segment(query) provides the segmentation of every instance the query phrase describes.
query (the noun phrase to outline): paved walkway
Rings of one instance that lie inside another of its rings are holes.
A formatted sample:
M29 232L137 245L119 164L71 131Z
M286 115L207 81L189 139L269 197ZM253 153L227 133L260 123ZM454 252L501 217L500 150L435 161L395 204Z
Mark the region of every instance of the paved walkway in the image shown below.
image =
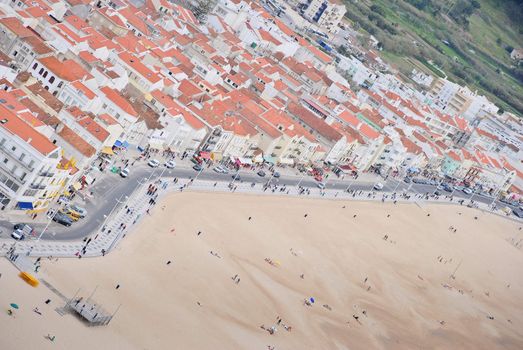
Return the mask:
M257 184L253 186L249 183L242 183L216 182L204 180L198 180L193 181L185 179L175 184L172 179L165 179L159 180L153 180L158 191L153 195L147 194L148 187L152 182L140 186L125 202L120 202L106 220L101 228L83 240L69 242L65 241L43 241L28 240L15 242L11 239L0 240L0 256L4 256L10 251L24 257L62 257L77 258L101 256L110 252L131 230L147 213L148 209L154 210L154 206L150 205L150 200L160 201L162 197L168 193L184 191L221 192L230 192L271 195L347 200L390 202L395 200L399 202L416 202L421 208L425 202L438 203L451 203L451 199L445 196L425 198L420 194L399 195L395 198L391 193L383 192L361 191L350 193L339 190L329 190L321 191L317 188L301 188L280 186L276 189L272 188L264 188L262 184ZM479 203L479 209L488 211L489 209L487 205ZM452 203L458 204L455 198Z

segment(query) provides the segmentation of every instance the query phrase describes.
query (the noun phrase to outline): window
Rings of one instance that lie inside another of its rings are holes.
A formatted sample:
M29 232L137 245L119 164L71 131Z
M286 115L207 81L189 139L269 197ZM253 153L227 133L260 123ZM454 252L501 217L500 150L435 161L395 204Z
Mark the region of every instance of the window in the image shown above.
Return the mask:
M21 176L20 175L20 180L23 181L24 181L25 178L27 174L26 172L23 172Z
M39 75L43 75L42 74L44 70L42 67L39 71Z
M6 164L8 163L8 159L6 158L5 157L3 161L5 165Z
M25 153L22 153L19 158L20 162L21 160L22 162L25 157L26 156Z
M63 81L60 81L60 82L57 87L60 88L63 86Z
M15 58L18 54L18 51L15 50L13 53L13 55Z
M52 75L49 79L49 83L51 83L51 84L55 81L55 77L53 76Z
M14 146L13 145L11 149L13 152L16 151L16 147Z
M48 71L45 71L43 75L43 78L46 78L48 74Z

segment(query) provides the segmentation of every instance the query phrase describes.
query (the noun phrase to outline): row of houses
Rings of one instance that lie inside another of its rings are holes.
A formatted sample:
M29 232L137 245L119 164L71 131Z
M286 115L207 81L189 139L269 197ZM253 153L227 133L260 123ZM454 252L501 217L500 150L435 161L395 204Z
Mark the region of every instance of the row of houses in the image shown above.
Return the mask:
M35 0L25 3L6 2L0 10L0 104L5 116L0 125L5 136L0 151L5 160L1 167L0 198L4 208L43 210L52 200L72 186L79 187L89 182L89 171L93 166L110 158L113 151L122 147L137 149L153 148L204 155L216 161L232 158L248 164L266 162L284 165L334 164L360 171L378 169L382 172L430 171L479 183L491 190L513 187L520 177L516 167L509 168L512 161L495 154L498 148L487 140L492 134L474 127L464 118L444 112L418 100L416 94L392 77L381 77L371 86L354 93L348 81L338 72L335 59L258 5L241 0L219 1L202 25L191 12L169 1L146 1L141 6L125 1L74 1L54 2ZM474 155L468 163L454 160L464 157L462 149Z

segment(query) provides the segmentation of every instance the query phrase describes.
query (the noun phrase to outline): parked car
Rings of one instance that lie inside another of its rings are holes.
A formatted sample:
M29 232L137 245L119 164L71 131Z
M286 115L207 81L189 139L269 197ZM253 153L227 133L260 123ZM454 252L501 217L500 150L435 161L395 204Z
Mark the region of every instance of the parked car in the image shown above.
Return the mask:
M471 195L473 192L473 190L467 187L466 187L464 188L463 188L462 192L463 192L468 195Z
M274 172L273 177L277 178L281 178L279 177L281 176L279 172Z
M417 184L423 184L427 182L423 179L419 178L414 178L412 181Z
M413 180L409 177L406 177L402 180L406 183L411 183L412 181Z
M213 171L217 172L218 173L226 174L228 173L228 169L221 165L219 165L214 168L213 167Z
M321 182L317 182L316 184L319 189L321 190L325 189L325 185L326 187L325 183Z
M512 210L512 213L516 216L520 218L523 218L523 210L520 208L516 208Z
M11 237L17 240L23 240L25 239L25 235L22 230L18 229L16 229L11 233Z
M120 176L123 178L127 178L130 172L128 168L124 168L120 173Z
M28 232L31 232L32 230L32 228L28 225L23 223L19 223L14 225L14 230L20 230Z
M257 175L261 177L264 177L266 175L264 171L262 170L261 170L257 172Z
M64 214L68 217L74 222L78 221L80 218L79 214L67 208L65 208L58 212Z
M175 168L176 164L176 162L172 160L171 160L167 162L166 161L165 165L168 169L172 169Z
M87 210L75 204L72 204L67 207L67 208L79 214L80 218L85 218L87 214Z
M237 173L233 175L232 176L233 180L240 181L241 179L240 175Z
M203 168L200 164L196 164L192 167L195 171L199 172L203 170Z
M385 187L384 186L382 183L379 182L375 184L373 188L376 190L380 191L381 190Z
M149 160L148 164L149 166L154 168L158 167L160 163L159 161L155 159L150 159L152 160Z
M442 193L441 190L437 189L434 191L434 195L439 196L441 196Z
M52 220L56 222L65 226L71 226L73 222L73 221L70 217L65 214L61 212L57 212L53 217L53 219Z
M457 191L463 191L464 187L462 186L461 186L457 185L459 186L454 186L454 190Z

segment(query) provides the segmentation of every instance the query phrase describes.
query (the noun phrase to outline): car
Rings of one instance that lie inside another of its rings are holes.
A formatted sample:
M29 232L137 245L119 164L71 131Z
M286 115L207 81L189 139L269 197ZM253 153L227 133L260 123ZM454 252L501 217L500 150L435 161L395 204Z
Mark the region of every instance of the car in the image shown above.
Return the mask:
M25 235L22 230L18 229L16 229L11 233L11 237L17 240L23 240L25 239Z
M78 221L80 218L79 214L73 211L66 208L63 208L63 209L59 211L59 213L64 214L68 217L74 222Z
M442 194L441 190L437 189L434 191L434 195L439 196L441 196L441 192Z
M233 175L232 176L233 180L237 180L237 181L241 180L241 178L239 174L237 173Z
M472 194L473 192L473 190L467 187L466 187L462 189L462 193L463 192L468 195Z
M261 170L257 172L257 175L261 177L265 177L266 174L265 173L263 170Z
M85 218L87 214L87 210L75 204L72 204L67 207L67 208L79 214L80 218Z
M228 172L227 168L223 167L225 166L219 165L214 168L213 167L213 171L218 172L216 173L227 174Z
M73 222L73 221L70 217L65 214L61 212L57 212L53 217L52 220L65 226L71 226Z
M172 169L175 168L176 164L176 162L172 160L171 160L167 162L166 161L165 165L168 169Z
M410 177L406 177L402 180L406 183L411 183L412 181Z
M64 196L60 196L57 202L60 204L67 204L71 201L70 200L69 198Z
M279 177L281 176L279 172L274 172L273 175L273 177L277 178L281 178Z
M412 181L417 184L425 184L426 182L426 180L421 178L414 178Z
M160 162L156 159L151 159L150 161L149 159L148 165L153 168L155 168L159 166Z
M462 186L461 186L457 185L459 186L454 186L454 190L457 191L463 191L464 187Z
M28 232L32 231L32 228L26 224L22 223L19 223L14 225L14 230L21 230L28 231Z
M512 210L512 213L516 216L520 218L523 218L523 210L520 208L516 208Z
M196 164L192 167L195 171L199 172L203 170L203 168L200 164Z
M453 189L452 185L446 183L442 185L444 191L448 192L452 192L453 190Z
M373 188L376 190L378 190L378 191L383 189L384 187L385 186L381 183L379 182L375 184Z
M319 189L321 190L325 189L325 185L326 187L325 183L321 182L317 182L316 184Z
M130 172L128 168L124 168L120 173L120 176L123 178L127 178L129 174L129 172Z

